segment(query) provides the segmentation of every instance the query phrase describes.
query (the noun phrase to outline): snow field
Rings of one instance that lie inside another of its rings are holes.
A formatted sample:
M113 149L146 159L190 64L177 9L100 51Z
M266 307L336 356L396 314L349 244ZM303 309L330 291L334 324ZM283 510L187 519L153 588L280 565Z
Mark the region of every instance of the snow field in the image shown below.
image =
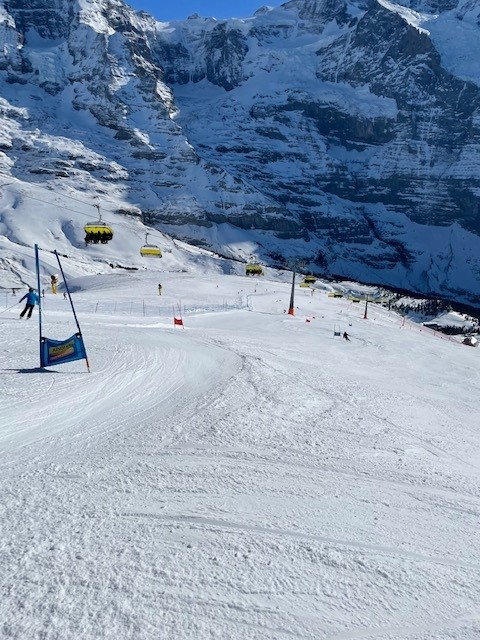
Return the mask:
M203 270L200 258L186 273L142 273L84 277L70 282L93 372L89 375L81 362L38 371L38 328L34 321L18 320L19 306L0 314L2 348L0 364L1 568L0 637L36 640L199 638L238 639L474 639L480 634L478 517L480 508L477 350L402 326L400 317L369 304L369 320L363 320L363 305L328 298L325 291L296 289L297 317L285 315L291 285L274 277L255 280ZM45 335L61 339L75 331L62 296L45 295ZM182 302L186 329L172 327L173 306ZM353 337L350 343L332 336L335 323ZM140 300L161 311L143 316ZM225 301L241 301L236 309L226 310ZM101 314L93 308L99 299L107 306ZM164 295L156 295L157 282L162 281Z

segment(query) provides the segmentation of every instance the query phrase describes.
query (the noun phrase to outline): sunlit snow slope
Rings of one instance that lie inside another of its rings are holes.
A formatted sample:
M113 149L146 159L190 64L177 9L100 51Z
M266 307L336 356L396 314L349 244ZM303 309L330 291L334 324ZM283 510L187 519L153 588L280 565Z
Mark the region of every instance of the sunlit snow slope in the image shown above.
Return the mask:
M359 304L327 297L327 287L317 283L314 292L296 287L296 317L284 314L290 295L289 275L271 271L257 281L215 270L212 259L199 253L177 255L179 270L76 277L70 281L92 368L89 375L82 361L39 371L37 319L19 320L18 294L4 293L0 301L0 464L1 468L0 603L0 637L19 640L202 639L321 639L472 640L480 634L478 595L480 588L480 466L477 398L480 381L477 351L407 323L394 314L371 304L367 321ZM74 331L66 299L45 292L44 334L64 339ZM352 335L350 343L333 335L335 327ZM180 304L185 328L172 326Z

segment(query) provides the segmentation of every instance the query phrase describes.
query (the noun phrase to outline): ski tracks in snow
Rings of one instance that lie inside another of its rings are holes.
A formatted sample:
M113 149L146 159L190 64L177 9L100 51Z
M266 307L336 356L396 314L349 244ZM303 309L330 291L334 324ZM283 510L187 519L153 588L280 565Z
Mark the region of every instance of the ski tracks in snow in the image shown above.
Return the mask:
M7 525L0 542L2 566L1 637L32 640L200 638L245 639L306 638L316 640L340 638L473 639L478 631L476 604L480 581L477 528L480 499L474 468L462 446L445 446L446 433L439 424L427 434L411 427L428 423L398 410L407 401L354 357L322 342L325 338L300 339L299 325L272 316L259 334L251 314L237 313L233 332L225 317L194 321L190 331L176 332L164 327L98 327L89 339L95 357L92 374L60 373L4 371L3 387L11 390L11 422L3 443L0 461L9 475L2 492L2 521ZM13 333L7 331L12 351L20 347ZM336 367L337 358L345 358L345 368Z

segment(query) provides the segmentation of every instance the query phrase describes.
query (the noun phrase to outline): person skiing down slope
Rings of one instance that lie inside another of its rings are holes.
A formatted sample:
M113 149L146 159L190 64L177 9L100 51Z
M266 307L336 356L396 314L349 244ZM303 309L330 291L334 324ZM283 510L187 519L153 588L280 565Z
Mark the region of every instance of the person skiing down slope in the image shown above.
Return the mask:
M26 303L25 307L21 313L19 318L22 318L28 311L27 319L31 318L33 310L35 306L38 302L38 297L33 288L29 288L28 293L23 296L18 302L22 302L26 298Z
M349 334L345 331L343 334L343 338L348 341L350 341L350 339Z

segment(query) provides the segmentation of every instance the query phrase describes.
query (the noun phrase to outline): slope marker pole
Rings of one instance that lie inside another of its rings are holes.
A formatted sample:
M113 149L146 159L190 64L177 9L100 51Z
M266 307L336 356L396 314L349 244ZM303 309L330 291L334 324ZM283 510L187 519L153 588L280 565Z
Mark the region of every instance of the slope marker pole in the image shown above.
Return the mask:
M289 307L288 314L290 315L295 316L294 297L295 278L296 274L295 268L294 268L292 276L292 280L291 293Z

